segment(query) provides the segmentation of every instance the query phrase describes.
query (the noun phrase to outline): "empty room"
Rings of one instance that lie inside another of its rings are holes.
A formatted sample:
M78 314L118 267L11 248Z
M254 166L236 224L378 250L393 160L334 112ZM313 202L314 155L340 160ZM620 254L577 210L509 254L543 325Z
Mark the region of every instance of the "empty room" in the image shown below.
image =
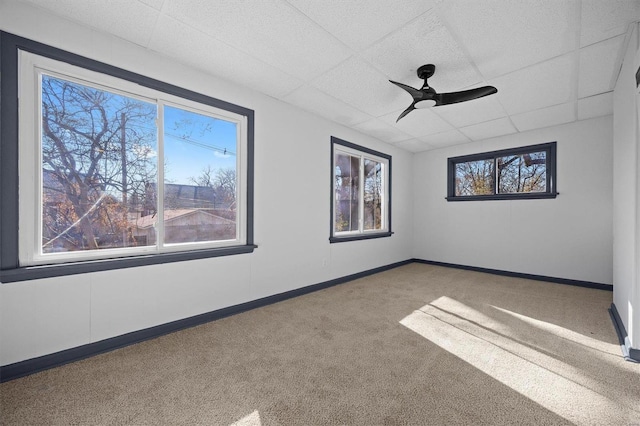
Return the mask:
M522 424L635 425L640 417L640 0L0 0L0 425L367 425Z

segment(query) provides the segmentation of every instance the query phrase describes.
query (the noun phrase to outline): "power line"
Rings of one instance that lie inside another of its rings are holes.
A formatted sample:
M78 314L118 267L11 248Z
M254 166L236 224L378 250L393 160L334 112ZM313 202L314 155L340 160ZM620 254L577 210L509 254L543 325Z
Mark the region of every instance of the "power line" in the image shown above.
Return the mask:
M223 153L225 155L236 155L236 153L229 150L228 149L206 144L201 142L195 141L183 136L176 135L171 133L165 132L165 135L171 136L175 138L179 139L189 144L203 148Z

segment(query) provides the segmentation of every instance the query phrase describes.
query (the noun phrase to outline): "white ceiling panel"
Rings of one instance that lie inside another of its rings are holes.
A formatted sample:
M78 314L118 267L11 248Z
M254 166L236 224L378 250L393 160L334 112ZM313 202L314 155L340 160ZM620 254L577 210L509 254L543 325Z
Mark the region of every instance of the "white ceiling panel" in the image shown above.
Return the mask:
M396 123L397 119L404 108L381 117L380 119L390 125L394 126L403 132L412 136L418 137L430 134L434 134L453 129L451 125L434 113L432 109L417 109L411 112ZM407 95L407 106L409 105L411 97Z
M410 104L410 97L404 91L389 83L386 77L363 61L357 58L351 58L330 71L311 82L313 86L359 109L372 116L377 117L405 108Z
M504 109L496 96L488 96L471 101L448 105L440 106L433 108L433 112L441 117L451 124L456 127L464 127L486 121L494 120L503 117L507 115Z
M356 0L352 1L336 0L286 0L347 45L356 50L361 50L430 9L441 0Z
M472 140L476 141L509 134L515 133L518 131L507 117L499 119L465 127L459 129L463 134Z
M132 57L131 69L144 69L138 61L139 45L159 53L157 64L173 61L262 93L387 142L415 151L453 145L612 113L612 89L616 81L624 46L632 23L640 20L640 0L200 0L0 0L3 13L0 24L22 36L19 23L46 18L48 27L68 26L74 30L60 31L61 37L50 37L51 44L64 47L70 39L77 53L100 58L103 51ZM417 77L416 68L428 63L437 65L429 84L439 93L455 92L486 85L495 85L499 93L471 101L412 112L396 123L397 115L412 103L411 95L389 83L389 79L420 89L424 81ZM91 42L75 42L76 34L90 34ZM132 44L120 44L117 37ZM82 26L68 25L73 20Z
M470 142L471 140L465 135L458 130L452 130L436 134L425 136L418 139L425 142L432 147L437 148L451 146Z
M541 109L511 116L511 120L519 131L524 131L572 122L576 120L576 106L575 102L571 102Z
M423 80L419 79L416 73L417 68L430 62L436 65L436 71L433 77L429 79L429 84L439 92L460 90L460 88L480 82L482 79L449 32L434 14L426 14L407 25L374 45L362 54L363 58L387 75L391 79L418 88L422 86Z
M409 139L411 140L402 141L395 144L396 146L411 152L415 153L429 150L434 149L430 145L420 140L416 139Z
M373 119L353 126L355 129L372 136L384 142L393 143L412 138L411 136L403 132L379 119Z
M615 69L617 62L617 57L624 40L624 36L618 36L580 49L580 60L578 97L581 98L601 93L607 92L613 89L613 75L620 70Z
M371 120L372 117L338 100L311 86L304 85L283 98L284 101L342 124L351 126L366 121Z
M304 83L300 80L262 62L198 31L168 16L162 16L159 20L159 25L164 30L156 32L148 47L197 68L206 70L231 81L237 81L244 86L261 91L272 96L282 96L289 93ZM180 33L180 38L174 35ZM260 72L256 73L257 68Z
M138 1L159 11L161 10L165 0L138 0Z
M185 23L192 25L205 33L290 74L303 79L316 77L344 60L351 55L350 50L328 33L284 0L261 1L241 0L191 0L186 8L184 1L178 0L167 0L166 13Z
M498 89L498 93L496 95L508 114L516 114L570 101L575 95L575 85L576 54L568 54L515 72L488 82Z
M627 30L630 22L640 20L640 1L636 0L582 0L581 17L581 25L580 46L585 46L625 33Z
M579 3L575 1L541 0L513 1L495 0L481 0L477 1L455 1L443 3L442 8L448 23L467 49L485 79L490 79L574 50L577 46L578 8Z
M581 99L578 100L578 120L582 120L602 116L613 114L613 92L609 92Z
M122 38L142 46L147 46L159 16L159 11L138 1L124 0L115 0L107 2L100 0L86 0L82 1L72 0L29 0L29 3L35 4L67 18L97 29L114 34Z

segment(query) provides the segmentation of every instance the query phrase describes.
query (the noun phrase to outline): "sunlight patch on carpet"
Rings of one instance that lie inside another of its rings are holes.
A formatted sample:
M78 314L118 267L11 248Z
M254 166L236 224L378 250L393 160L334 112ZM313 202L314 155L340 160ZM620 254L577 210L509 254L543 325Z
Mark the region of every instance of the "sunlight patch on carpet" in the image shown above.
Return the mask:
M253 411L253 412L233 423L229 426L262 426L260 415L258 410Z
M616 356L620 355L620 348L619 344L613 344L601 341L557 325L530 317L505 309L491 305L492 308L518 319L531 326L572 342L603 352Z
M619 403L608 398L599 392L607 393L606 386L584 375L576 368L505 335L493 331L482 323L482 319L485 315L453 299L443 297L400 320L401 324L478 369L489 376L547 409L572 422L596 424L610 424L616 420L626 421L627 419L614 419L610 414L629 410L628 405L624 411Z

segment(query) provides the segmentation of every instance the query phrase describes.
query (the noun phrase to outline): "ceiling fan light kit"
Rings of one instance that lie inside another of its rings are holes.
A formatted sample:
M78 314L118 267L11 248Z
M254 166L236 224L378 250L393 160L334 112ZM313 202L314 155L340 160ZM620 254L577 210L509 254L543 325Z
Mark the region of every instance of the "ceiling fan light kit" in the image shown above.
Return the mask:
M402 118L415 109L419 109L445 105L468 101L497 93L497 89L492 86L485 86L478 88L463 91L446 93L437 93L433 88L428 85L427 79L433 76L435 72L435 65L431 64L426 64L417 69L417 76L425 81L421 89L416 89L410 86L390 80L389 81L399 87L408 92L412 97L413 101L409 107L402 112L396 121L397 122Z

